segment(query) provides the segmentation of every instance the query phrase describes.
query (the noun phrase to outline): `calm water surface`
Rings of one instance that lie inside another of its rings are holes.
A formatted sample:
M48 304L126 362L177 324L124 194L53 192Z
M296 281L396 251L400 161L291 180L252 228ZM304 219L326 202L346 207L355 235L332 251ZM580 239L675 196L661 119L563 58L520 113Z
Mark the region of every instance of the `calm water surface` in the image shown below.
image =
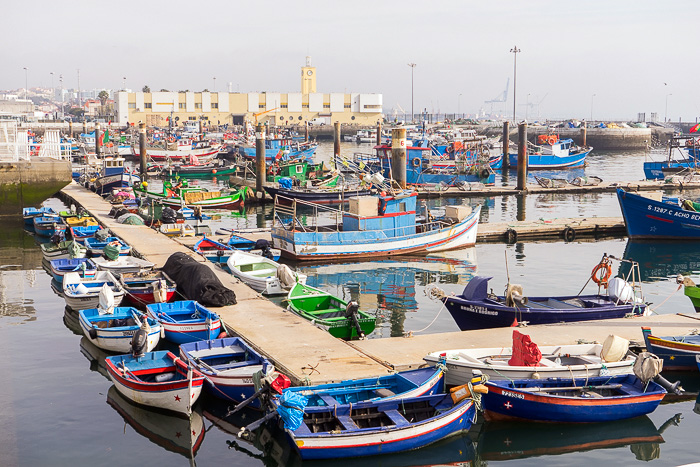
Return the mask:
M65 309L64 300L51 290L51 277L43 270L40 250L33 235L24 230L19 213L16 218L3 218L0 227L0 401L0 465L146 465L295 465L301 463L280 439L252 445L236 439L237 427L249 423L254 415L222 419L228 408L204 399L191 422L134 407L117 395L101 364L104 354L82 338L75 313ZM458 330L448 312L425 295L426 287L437 286L449 293L459 293L475 274L492 276L491 287L501 294L509 276L512 282L522 284L526 295L578 293L603 253L639 261L646 296L657 313L695 313L673 280L681 272L700 282L700 245L666 243L630 243L625 239L610 239L597 242L490 244L442 255L370 262L323 265L296 265L309 276L309 283L343 297L357 299L363 309L377 314L380 323L371 338L399 336L406 332L438 333ZM648 417L613 424L580 426L486 423L475 426L468 434L410 454L341 463L391 466L459 463L477 465L591 465L630 464L655 460L655 465L679 465L700 459L700 451L695 444L700 421L694 398L662 405ZM581 216L620 216L619 207L613 193L579 196L536 195L525 198L526 220ZM594 153L584 173L629 182L642 179L641 166L645 153ZM482 221L513 221L522 209L513 197L497 197L430 201L432 209L444 204L482 204ZM270 206L247 209L244 213L211 222L212 228L270 226L272 217ZM700 385L699 374L680 374L686 389L697 392ZM320 149L322 159L330 154L327 142ZM44 204L64 208L58 200L51 199ZM344 143L343 151L355 150L358 146ZM565 173L558 178L574 178Z

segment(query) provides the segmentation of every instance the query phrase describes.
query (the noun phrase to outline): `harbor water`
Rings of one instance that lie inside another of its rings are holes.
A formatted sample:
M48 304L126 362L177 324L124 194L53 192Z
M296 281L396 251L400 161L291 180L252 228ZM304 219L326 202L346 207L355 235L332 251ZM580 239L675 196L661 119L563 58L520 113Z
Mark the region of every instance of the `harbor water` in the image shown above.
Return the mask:
M266 432L252 444L235 437L239 427L253 421L255 413L224 417L230 406L204 398L190 421L135 407L116 393L104 370L104 353L90 344L81 334L76 315L52 287L51 276L45 271L36 236L24 229L20 215L2 218L0 225L0 407L0 466L150 465L155 466L199 465L281 466L302 464L283 439ZM438 333L459 330L447 311L425 293L434 286L457 295L474 275L491 276L490 285L496 293L502 293L507 282L522 284L525 296L578 294L603 254L639 261L645 297L656 314L695 312L675 280L676 274L686 274L700 283L700 245L672 243L633 243L624 238L593 241L480 244L473 248L443 254L361 262L308 265L289 263L308 275L308 283L340 296L357 300L363 310L376 314L380 322L371 339L422 333ZM700 382L699 372L666 375L669 380L681 379L690 396L666 402L647 417L615 423L577 426L570 425L478 422L470 432L415 452L366 460L332 461L333 465L409 466L414 465L629 465L654 461L656 465L679 465L699 460L700 452L694 443L700 424L700 401L696 400ZM621 216L614 192L579 195L530 194L521 201L512 196L435 199L427 201L432 210L448 204L482 205L482 222L508 222L521 218L544 221L558 217ZM644 153L592 152L586 173L625 185L641 179ZM273 223L271 205L246 207L244 213L228 214L210 222L211 229L268 227ZM329 159L333 144L322 143L317 156ZM343 143L343 153L370 148ZM43 204L64 210L65 206L54 197ZM570 179L577 175L562 172L553 176ZM613 273L628 270L616 261ZM684 193L686 197L697 198L700 193ZM591 282L584 291L597 291Z

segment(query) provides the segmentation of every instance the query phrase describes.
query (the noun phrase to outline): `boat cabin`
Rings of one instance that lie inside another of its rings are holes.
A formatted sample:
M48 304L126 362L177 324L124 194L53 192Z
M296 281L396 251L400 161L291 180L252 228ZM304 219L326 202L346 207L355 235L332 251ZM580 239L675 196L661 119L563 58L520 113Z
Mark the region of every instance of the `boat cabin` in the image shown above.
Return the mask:
M124 163L125 159L121 157L114 157L108 156L103 159L103 176L116 175L120 174L124 172Z
M412 234L416 233L416 214L417 192L395 196L391 195L368 196L349 198L349 210L343 213L343 231L383 231L387 237L394 237Z

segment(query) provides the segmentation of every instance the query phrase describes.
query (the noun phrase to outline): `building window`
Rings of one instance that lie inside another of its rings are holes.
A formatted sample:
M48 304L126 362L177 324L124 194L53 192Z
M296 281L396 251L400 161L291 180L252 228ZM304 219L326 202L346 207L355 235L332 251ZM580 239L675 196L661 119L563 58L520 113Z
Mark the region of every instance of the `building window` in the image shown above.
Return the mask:
M211 108L214 109L218 109L218 103L211 103Z
M302 104L302 108L307 108L307 109L309 108L309 104Z
M302 116L299 116L298 119L300 122L302 120Z
M179 103L178 105L179 109L184 109L186 108L186 104L184 103Z
M353 116L352 115L351 120L355 120L355 116Z
M380 109L383 107L380 105L376 105L377 104L373 105L364 105L364 108L367 109Z
M152 108L152 103L145 102L147 103L144 103L145 108L150 109Z
M344 104L344 108L349 109L351 108L351 104Z
M194 116L189 116L188 119L190 121L195 121L197 118Z
M323 108L329 108L330 110L330 104L323 104Z
M280 107L281 108L285 109L288 108L288 104L281 104Z
M195 103L195 108L197 109L201 109L202 107L202 103Z
M128 106L129 109L134 109L136 108L136 104L134 103L129 103Z
M259 104L259 109L263 109L265 108L265 104Z
M279 118L281 122L282 121L284 120L284 116L280 116Z

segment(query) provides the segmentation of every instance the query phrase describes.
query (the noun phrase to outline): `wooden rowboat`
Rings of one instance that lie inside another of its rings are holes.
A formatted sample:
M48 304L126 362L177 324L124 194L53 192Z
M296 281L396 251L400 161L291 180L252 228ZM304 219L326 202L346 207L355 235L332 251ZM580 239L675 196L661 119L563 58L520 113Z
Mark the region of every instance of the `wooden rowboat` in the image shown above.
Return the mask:
M221 322L219 316L195 301L188 300L169 303L155 303L147 306L147 310L150 316L158 320L163 327L166 339L177 344L214 339L221 333Z
M135 309L130 307L115 307L111 314L101 314L99 309L85 309L79 311L79 322L84 334L92 344L104 350L119 353L130 353L132 349L131 345L133 336L140 328L143 320L147 320L149 327L145 351L149 352L153 350L160 340L161 326L156 320L145 316Z

